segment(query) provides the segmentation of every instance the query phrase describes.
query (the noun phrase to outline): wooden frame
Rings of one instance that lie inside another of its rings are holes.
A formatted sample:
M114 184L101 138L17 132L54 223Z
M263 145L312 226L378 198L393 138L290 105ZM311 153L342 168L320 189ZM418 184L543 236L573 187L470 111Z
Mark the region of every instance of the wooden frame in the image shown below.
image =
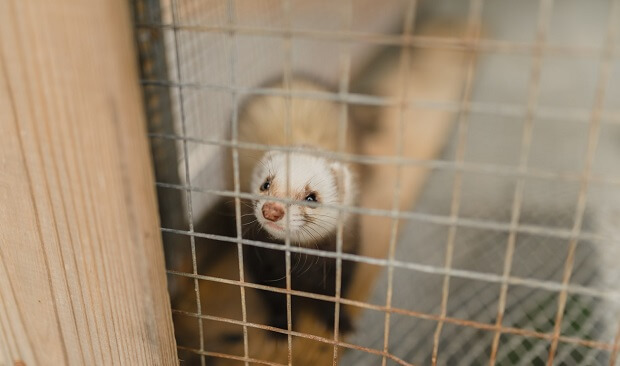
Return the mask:
M172 365L178 363L173 331L153 181L128 3L122 0L32 0L0 0L0 365L71 365L126 364Z

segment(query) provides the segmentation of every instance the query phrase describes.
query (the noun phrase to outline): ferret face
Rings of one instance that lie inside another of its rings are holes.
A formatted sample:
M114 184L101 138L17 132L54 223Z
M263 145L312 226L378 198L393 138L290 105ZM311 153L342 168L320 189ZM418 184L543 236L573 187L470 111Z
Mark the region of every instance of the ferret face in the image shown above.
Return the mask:
M352 189L349 170L345 165L322 158L299 153L290 153L290 173L289 194L287 198L286 153L273 151L266 154L254 168L252 183L252 192L263 197L253 203L254 213L258 221L265 230L276 239L285 240L287 220L290 226L290 239L292 243L300 245L309 245L329 235L335 234L338 223L338 210L321 206L325 204L350 204L346 198ZM313 203L317 205L302 205L291 203L287 210L287 203L270 200L271 197ZM343 184L343 197L339 196L340 184ZM343 221L347 214L343 211Z

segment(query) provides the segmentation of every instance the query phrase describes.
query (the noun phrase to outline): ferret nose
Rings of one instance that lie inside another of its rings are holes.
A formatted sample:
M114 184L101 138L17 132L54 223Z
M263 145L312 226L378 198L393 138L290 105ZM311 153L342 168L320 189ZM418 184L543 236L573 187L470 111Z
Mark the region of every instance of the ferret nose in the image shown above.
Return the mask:
M262 213L264 217L268 220L275 222L281 219L284 215L284 209L280 204L273 202L268 202L263 205L262 209Z

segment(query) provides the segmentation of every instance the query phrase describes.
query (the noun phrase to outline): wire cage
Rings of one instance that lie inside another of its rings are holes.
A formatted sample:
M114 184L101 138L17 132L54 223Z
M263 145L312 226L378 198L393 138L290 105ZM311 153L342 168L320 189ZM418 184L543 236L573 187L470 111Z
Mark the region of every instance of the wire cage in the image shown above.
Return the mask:
M275 0L134 0L135 25L158 197L177 347L181 364L408 365L620 365L620 163L620 60L620 1L608 0L473 0L469 1L361 0L319 1ZM338 208L361 218L362 247L359 252L327 251L244 239L240 206L253 195L239 188L238 150L252 148L262 153L275 146L257 146L238 141L239 114L247 100L263 95L331 101L343 109L342 128L357 128L350 120L360 119L367 130L386 128L389 134L369 137L358 153L331 152L324 155L363 166L361 177L375 177L377 185L362 185L360 205ZM318 295L254 283L244 267L243 246L253 246L286 252L288 276L292 267L290 252L335 258L340 273L343 263L358 262L360 282L350 294L338 291L327 300L354 310L356 331L349 336L316 328L311 318L292 325L290 298ZM263 290L288 294L288 329L276 329L266 324L259 295ZM291 88L272 88L263 83L275 77L288 78L306 74L333 86L331 93L309 93Z

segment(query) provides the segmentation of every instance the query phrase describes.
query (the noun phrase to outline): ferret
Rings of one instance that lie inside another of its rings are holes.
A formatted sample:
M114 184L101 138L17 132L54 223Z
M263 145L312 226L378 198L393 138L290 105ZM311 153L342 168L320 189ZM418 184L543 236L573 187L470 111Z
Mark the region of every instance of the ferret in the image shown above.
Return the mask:
M240 178L242 191L252 193L261 197L244 206L243 235L245 239L284 244L288 232L291 246L336 251L339 211L323 205L341 205L354 206L357 200L356 175L352 165L312 154L319 151L338 151L341 112L339 104L330 101L292 97L288 101L282 96L257 96L250 99L240 113L238 125L238 141L274 146L295 146L303 151L289 152L290 180L287 188L287 152L277 150L263 151L239 149ZM291 252L291 289L331 296L336 294L336 259ZM251 278L258 284L286 288L285 252L244 245L244 262ZM268 310L269 325L287 330L286 295L280 293L261 291ZM334 326L334 303L292 296L293 325L299 306L309 306L331 330ZM358 234L357 219L343 210L340 215L343 222L343 252L353 253L357 251ZM291 90L301 91L328 92L321 84L298 78L291 81ZM354 269L353 262L342 261L341 294L346 292ZM352 323L345 309L341 308L339 320L339 330L344 333L352 331ZM352 136L346 136L346 150L354 149ZM290 117L290 130L288 144L285 125ZM272 198L293 200L300 203L287 204ZM269 87L285 89L280 82Z

